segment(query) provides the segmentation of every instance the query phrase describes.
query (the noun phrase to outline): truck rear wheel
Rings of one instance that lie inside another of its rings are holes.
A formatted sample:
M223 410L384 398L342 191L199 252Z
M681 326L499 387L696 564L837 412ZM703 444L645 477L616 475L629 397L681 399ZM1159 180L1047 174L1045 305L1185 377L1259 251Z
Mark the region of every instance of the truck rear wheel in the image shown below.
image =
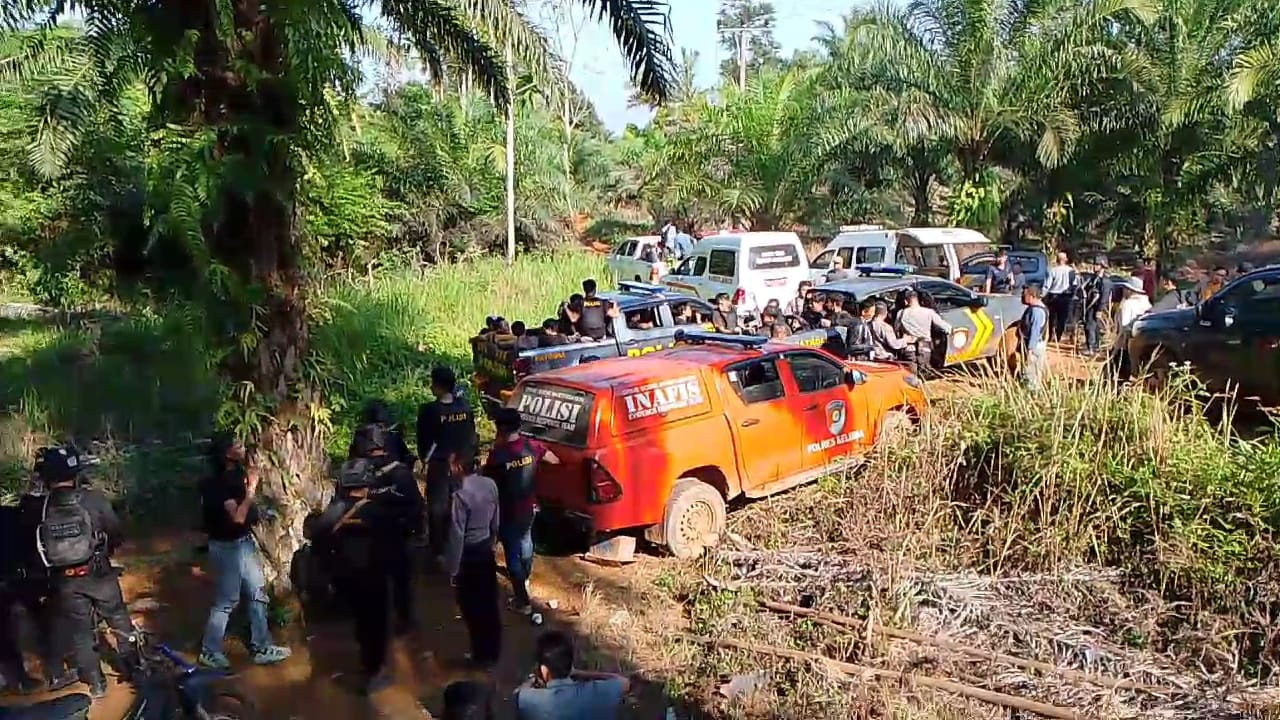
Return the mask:
M695 478L685 477L676 482L668 499L663 522L666 545L675 557L685 559L698 557L708 548L716 545L725 529L727 514L724 498L715 488Z

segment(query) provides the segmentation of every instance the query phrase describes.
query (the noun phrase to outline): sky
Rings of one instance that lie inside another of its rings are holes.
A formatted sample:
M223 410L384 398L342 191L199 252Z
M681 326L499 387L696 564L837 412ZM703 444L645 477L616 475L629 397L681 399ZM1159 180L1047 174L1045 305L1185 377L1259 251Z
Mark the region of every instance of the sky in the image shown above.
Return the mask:
M587 20L584 24L582 6L572 0L540 0L532 3L529 14L536 20L548 16L548 8L572 5L576 23L562 23L558 35L562 57L571 58L570 77L593 102L602 121L613 133L621 132L629 123L646 124L651 114L648 108L627 108L629 70L606 25ZM720 63L730 55L721 48L716 30L719 0L669 0L671 22L677 59L682 46L700 51L697 73L699 86L710 87L716 84ZM839 26L840 18L857 4L857 0L773 0L777 16L774 34L783 58L812 44L812 38L819 33L818 22L825 21ZM581 32L575 33L572 24L582 24Z

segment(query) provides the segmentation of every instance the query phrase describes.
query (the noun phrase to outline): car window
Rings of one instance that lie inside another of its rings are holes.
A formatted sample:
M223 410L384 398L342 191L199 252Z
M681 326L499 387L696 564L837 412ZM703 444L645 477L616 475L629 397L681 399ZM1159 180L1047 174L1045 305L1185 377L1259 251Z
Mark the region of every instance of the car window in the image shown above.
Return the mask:
M815 269L827 269L830 265L835 252L835 250L826 250L818 255L811 261L810 266Z
M708 260L706 256L700 256L693 259L696 261L692 273L693 276L701 276L705 275L707 270Z
M799 267L801 263L799 247L793 244L775 244L748 248L748 270L768 270Z
M631 257L634 251L635 245L634 241L626 241L619 245L614 253L620 257Z
M885 249L882 247L863 247L857 249L855 264L868 264L883 263L885 259Z
M1009 259L1011 267L1015 263L1021 266L1023 272L1027 274L1037 274L1042 270L1040 257L1031 255L1011 255Z
M919 289L925 292L931 297L934 308L940 312L969 306L972 297L969 291L961 287L942 282L922 282Z
M785 391L778 370L776 358L767 357L752 360L732 366L727 370L727 377L740 398L747 404L765 402L783 397Z
M712 275L732 278L736 277L736 266L737 256L736 251L730 250L715 249L710 252L710 256L708 264L708 274Z
M790 371L801 394L831 390L842 385L844 378L843 368L837 363L815 353L798 352L787 354L787 358Z
M1280 274L1267 277L1262 277L1239 283L1222 292L1220 301L1232 308L1240 315L1256 316L1280 312Z

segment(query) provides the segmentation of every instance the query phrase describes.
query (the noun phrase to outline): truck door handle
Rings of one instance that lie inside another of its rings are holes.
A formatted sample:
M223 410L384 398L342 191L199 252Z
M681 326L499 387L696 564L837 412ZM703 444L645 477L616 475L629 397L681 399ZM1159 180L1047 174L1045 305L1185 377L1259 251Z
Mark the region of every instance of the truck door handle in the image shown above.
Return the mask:
M638 339L632 339L625 341L626 346L627 345L633 345L638 344Z
M818 405L817 404L814 404L806 406L802 409L805 411L813 411L818 409Z
M754 418L750 418L745 420L741 422L741 427L750 427L759 424L759 420Z

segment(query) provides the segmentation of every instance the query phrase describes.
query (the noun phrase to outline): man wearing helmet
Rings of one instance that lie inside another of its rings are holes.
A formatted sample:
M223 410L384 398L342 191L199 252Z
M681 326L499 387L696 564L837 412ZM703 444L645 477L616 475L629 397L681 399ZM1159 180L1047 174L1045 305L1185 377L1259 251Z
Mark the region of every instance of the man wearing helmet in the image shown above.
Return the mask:
M134 628L123 599L117 575L109 560L111 554L122 541L121 524L109 501L101 491L79 485L77 479L86 462L74 447L54 447L41 450L35 466L36 476L48 489L43 502L23 505L20 521L23 526L34 527L39 561L50 571L60 616L71 645L74 662L81 680L87 684L94 699L104 697L107 686L95 645L94 614L99 615L116 634L124 672L136 666L136 652L132 646Z

